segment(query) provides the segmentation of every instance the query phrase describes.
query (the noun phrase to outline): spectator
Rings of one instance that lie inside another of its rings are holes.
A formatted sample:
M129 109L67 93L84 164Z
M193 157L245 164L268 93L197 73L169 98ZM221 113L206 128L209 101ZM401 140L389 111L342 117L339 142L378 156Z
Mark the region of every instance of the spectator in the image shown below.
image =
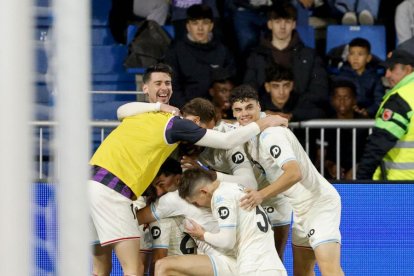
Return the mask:
M211 81L211 85L209 89L209 93L211 97L212 102L216 109L216 120L218 123L221 119L228 120L232 120L234 119L231 108L229 99L230 97L230 93L234 86L234 75L227 70L222 68L217 68L212 71Z
M294 76L294 90L298 96L298 101L294 110L306 110L298 120L304 120L325 117L324 106L328 101L328 78L321 59L316 54L315 50L309 48L304 45L295 29L296 25L296 9L292 4L286 3L278 3L273 6L268 15L267 25L271 33L271 37L262 41L260 46L255 49L249 57L247 63L247 70L244 78L244 82L250 84L260 92L261 98L263 94L263 87L265 80L265 70L267 66L273 62L291 69Z
M347 57L347 62L340 68L339 76L347 78L353 81L356 85L357 99L357 103L353 109L364 117L374 117L381 102L385 89L377 72L378 68L375 64L371 63L372 58L371 51L371 46L368 40L361 38L354 38L349 44L349 51Z
M398 45L414 36L414 0L405 0L397 6L395 14L395 27L397 35Z
M293 90L294 83L294 79L293 74L291 70L279 65L275 64L273 66L269 66L266 70L265 89L267 93L264 94L260 104L265 112L269 114L277 114L286 118L290 121L296 119L299 112L296 112L295 117L294 117L292 112L296 103L296 99L295 94ZM299 116L300 119L300 113Z
M361 25L373 25L377 18L380 2L380 0L329 0L335 9L336 9L343 14L342 20L342 24L347 25L357 25L358 22Z
M393 88L386 94L376 115L376 119L375 126L372 133L369 137L362 157L358 167L357 176L358 179L391 180L414 180L414 147L411 146L414 142L414 125L412 121L414 106L414 56L405 51L397 48L388 59L384 62L384 66L387 68L386 77Z
M353 136L352 129L342 129L340 133L340 152L337 151L337 134L336 129L330 128L325 130L324 143L325 177L328 179L337 179L337 168L339 165L339 179L344 179L349 180L353 179L352 171L353 167L352 161L353 159L353 143L352 145ZM357 99L356 88L353 82L345 79L335 79L332 86L331 104L335 112L332 119L344 120L353 119L363 119L364 117L359 113L355 112L354 108ZM356 164L360 160L364 147L366 138L368 135L368 130L357 130L356 135ZM318 166L320 166L320 151L318 151L317 157L318 161L314 162ZM340 163L337 165L337 155L340 154ZM320 148L321 142L318 138L317 143Z
M213 14L211 8L205 5L194 5L187 9L187 23L186 25L188 33L184 39L176 42L167 52L165 61L173 67L175 73L173 79L173 83L174 93L171 99L171 104L180 108L187 102L192 99L198 97L209 98L208 92L211 81L211 73L212 69L220 67L224 68L232 73L235 72L234 60L229 51L220 41L213 36L211 32L214 26L213 19Z
M216 27L213 31L215 36L221 36L220 28L217 27L220 21L219 19L219 15L216 4L216 1L212 0L171 0L171 22L174 28L175 40L181 40L185 38L187 34L186 23L187 25L187 10L190 6L195 5L199 5L203 4L208 6L212 9L213 15L213 20ZM167 3L170 1L162 0Z

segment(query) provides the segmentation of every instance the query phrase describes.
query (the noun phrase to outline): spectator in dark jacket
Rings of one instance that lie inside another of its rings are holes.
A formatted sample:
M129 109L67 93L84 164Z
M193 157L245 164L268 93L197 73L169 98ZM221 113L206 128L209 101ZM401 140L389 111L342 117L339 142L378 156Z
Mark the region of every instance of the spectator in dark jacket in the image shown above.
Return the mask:
M347 62L340 68L339 76L353 81L356 86L357 96L357 104L354 108L355 111L365 117L374 117L376 113L384 95L385 89L377 72L378 71L378 67L371 63L372 56L370 51L371 47L368 40L361 38L354 38L349 44L349 52L347 58Z
M188 35L182 40L176 42L167 52L165 62L173 67L175 74L173 77L173 85L174 93L169 103L180 108L187 102L194 98L199 97L209 98L209 89L211 81L211 71L215 68L222 67L232 72L236 71L233 58L229 51L219 40L212 36L212 31L214 26L213 19L213 14L211 8L205 5L194 5L187 9L187 26Z
M324 107L328 102L328 78L321 59L317 56L315 51L311 48L305 47L295 29L296 25L296 10L294 6L288 3L280 3L273 6L268 15L268 20L267 25L271 33L270 39L263 40L260 46L254 50L248 59L246 72L244 82L250 84L259 90L260 95L264 93L263 86L265 79L265 69L271 61L291 69L294 75L294 89L298 96L298 103L292 111L292 120L298 121L325 117Z

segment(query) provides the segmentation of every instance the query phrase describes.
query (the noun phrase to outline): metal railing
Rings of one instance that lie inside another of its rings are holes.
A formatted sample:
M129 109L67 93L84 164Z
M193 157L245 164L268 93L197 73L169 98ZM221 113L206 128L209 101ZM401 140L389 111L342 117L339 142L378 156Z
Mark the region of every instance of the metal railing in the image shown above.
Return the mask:
M345 129L352 129L352 177L354 180L356 175L357 153L357 129L369 129L370 134L374 125L374 120L368 120L364 119L358 120L343 120L326 119L322 120L313 120L301 122L296 122L290 123L290 127L295 131L297 129L304 129L305 133L305 138L304 149L309 154L311 145L310 136L311 129L319 130L320 146L320 173L324 176L325 158L324 154L325 150L325 129L336 129L336 149L337 153L336 158L337 169L336 174L336 178L338 181L341 177L340 166L341 168L341 154L340 150L341 140L341 131ZM48 174L46 166L51 166L53 162L53 142L52 144L53 128L57 123L50 121L33 121L32 125L37 134L36 148L37 166L37 175L39 179L43 179L48 178ZM91 121L92 142L102 142L105 138L119 123L118 121ZM45 164L45 159L48 159L49 164Z

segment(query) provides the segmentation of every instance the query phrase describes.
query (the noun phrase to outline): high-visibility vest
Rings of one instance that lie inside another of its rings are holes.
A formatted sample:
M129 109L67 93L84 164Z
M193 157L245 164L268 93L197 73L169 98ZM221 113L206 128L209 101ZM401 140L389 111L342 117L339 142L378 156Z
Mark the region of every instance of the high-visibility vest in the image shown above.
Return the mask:
M379 166L376 170L373 176L373 180L378 180L383 179L383 174L386 178L386 180L414 180L414 123L411 119L414 111L414 72L405 77L391 90L384 96L383 101L379 108L376 118L376 127L378 127L386 130L395 136L400 138L394 147L387 152L382 161L384 167ZM387 114L383 107L389 98L391 96L397 94L410 106L411 110L407 115L408 119L397 113L397 111L390 113L393 119L404 125L407 125L407 132L396 123L387 123L386 118Z

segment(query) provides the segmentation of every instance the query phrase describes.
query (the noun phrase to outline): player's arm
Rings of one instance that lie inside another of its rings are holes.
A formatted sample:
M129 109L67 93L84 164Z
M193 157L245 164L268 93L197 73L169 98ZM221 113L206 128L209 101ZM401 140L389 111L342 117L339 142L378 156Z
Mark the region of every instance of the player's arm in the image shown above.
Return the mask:
M157 102L156 103L136 102L130 102L132 103L128 103L121 106L117 109L117 114L118 120L122 121L124 118L148 112L160 111L167 112L171 113L175 115L179 115L179 109L175 107L165 104Z
M148 224L152 222L156 221L156 219L153 214L149 205L147 205L147 206L143 208L136 211L136 215L138 220L138 224L140 225L144 224Z
M218 172L217 174L217 178L219 181L232 182L240 184L247 188L255 189L256 191L258 186L254 172L249 160L247 158L245 152L241 146L226 151L226 160L228 163L231 170L232 174L226 174Z
M285 163L282 167L283 172L281 176L277 180L273 182L268 186L264 188L259 191L252 190L250 189L246 189L246 194L241 200L241 207L245 209L250 210L254 208L265 200L275 196L287 190L302 179L302 175L299 166L298 162L296 160L292 160Z
M215 247L220 248L227 249L229 250L234 248L236 241L236 226L230 227L220 227L220 231L216 233L206 232L198 223L193 220L188 219L191 223L190 225L186 224L185 229L186 232L196 239L204 241Z
M205 135L198 141L194 144L201 146L204 146L223 149L231 149L247 141L258 134L265 129L269 127L276 126L288 126L288 121L284 117L276 116L269 116L262 118L257 121L228 132L223 133L223 132L208 129Z

